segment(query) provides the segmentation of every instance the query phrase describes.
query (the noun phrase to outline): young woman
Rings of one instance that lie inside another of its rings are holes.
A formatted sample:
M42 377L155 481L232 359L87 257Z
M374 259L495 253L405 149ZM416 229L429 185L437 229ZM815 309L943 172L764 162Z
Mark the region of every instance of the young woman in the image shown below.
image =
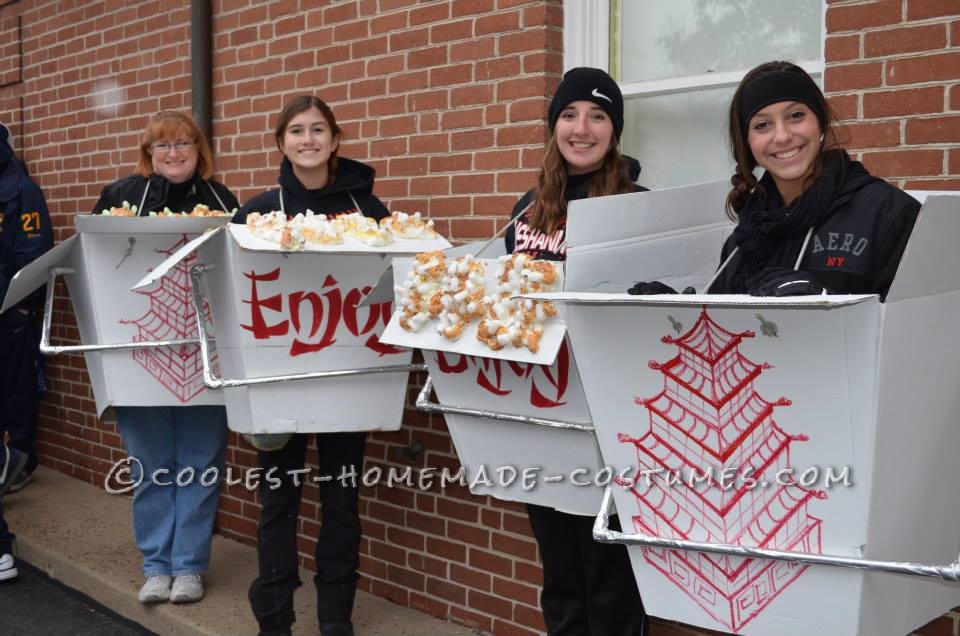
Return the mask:
M201 575L207 570L219 495L218 486L203 486L198 479L186 487L162 487L145 478L135 490L133 502L133 523L136 542L144 557L143 572L147 578L139 593L141 603L167 602L182 603L199 601L204 593ZM238 207L237 200L225 186L210 179L214 169L209 143L189 115L165 110L151 118L141 138L137 173L106 186L93 210L94 215L112 207L121 207L124 201L137 206L140 216L169 207L172 211L191 211L199 202L213 209L230 211ZM174 476L185 466L193 466L199 474L211 466L223 473L227 432L225 409L221 406L182 406L178 407L119 407L115 408L118 426L128 455L140 460L145 476L162 468Z
M309 209L329 216L358 211L377 220L389 215L384 205L372 194L375 171L367 165L337 155L342 133L329 106L317 97L300 95L282 109L275 130L275 141L284 157L280 163L279 188L262 193L247 203L233 221L244 222L248 212L282 210L290 217ZM265 472L276 465L278 477L285 478L280 487L264 482L260 489L262 509L258 530L259 575L249 589L249 598L262 634L289 634L294 621L293 596L298 585L297 522L302 487L300 481L291 477L292 471L303 468L309 435L297 434L278 450L259 450L258 457ZM315 552L318 620L322 636L352 636L351 615L356 588L361 532L358 508L358 489L336 479L318 484L323 517ZM362 432L316 434L319 474L337 476L351 466L362 472L365 436Z
M727 202L727 212L739 224L722 249L720 272L710 288L710 293L745 293L775 296L828 293L876 293L884 298L894 276L921 205L906 193L871 175L839 146L832 112L822 92L806 72L789 62L769 62L754 68L741 80L729 110L729 132L736 168ZM753 174L758 165L764 171L759 181Z
M565 233L567 203L572 200L646 190L634 183L641 169L637 161L619 152L619 140L623 125L623 98L617 83L604 71L592 68L575 68L565 73L548 109L548 122L552 135L547 144L538 186L521 197L513 209L514 226L508 229L505 240L508 253L524 252L541 259L566 260ZM592 537L593 517L569 514L538 505L527 505L528 515L541 553L544 581L540 602L550 636L639 636L647 633L647 621L625 546L596 543ZM615 515L610 527L620 529Z

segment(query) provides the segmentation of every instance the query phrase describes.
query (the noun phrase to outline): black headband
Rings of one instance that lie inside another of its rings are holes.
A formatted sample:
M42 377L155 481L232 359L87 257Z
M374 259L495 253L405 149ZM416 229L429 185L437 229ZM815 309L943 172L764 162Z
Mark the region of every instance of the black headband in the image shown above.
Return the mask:
M827 119L826 114L821 106L822 94L820 90L809 76L797 72L775 71L760 75L744 86L739 98L739 108L741 129L746 137L750 120L759 111L770 104L787 101L801 102L809 107L817 117L822 130L825 126Z

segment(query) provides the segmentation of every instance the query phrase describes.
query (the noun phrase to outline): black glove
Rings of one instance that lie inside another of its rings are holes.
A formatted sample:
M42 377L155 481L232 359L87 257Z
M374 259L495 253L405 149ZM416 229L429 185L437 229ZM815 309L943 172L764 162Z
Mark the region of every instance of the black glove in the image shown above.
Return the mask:
M626 291L628 294L637 295L675 294L679 293L675 289L659 281L653 281L647 282L644 281L636 283Z
M746 293L753 296L781 297L807 295L819 295L825 292L825 288L816 281L811 273L803 270L795 270L785 267L768 267L755 276L746 281Z

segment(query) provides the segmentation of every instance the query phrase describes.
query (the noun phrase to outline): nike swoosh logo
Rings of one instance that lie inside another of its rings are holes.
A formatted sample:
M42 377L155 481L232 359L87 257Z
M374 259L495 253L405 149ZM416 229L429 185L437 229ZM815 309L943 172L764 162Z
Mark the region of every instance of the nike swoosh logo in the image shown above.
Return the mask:
M591 93L591 95L597 98L601 98L606 100L610 103L613 104L613 100L609 97L601 93L595 87Z

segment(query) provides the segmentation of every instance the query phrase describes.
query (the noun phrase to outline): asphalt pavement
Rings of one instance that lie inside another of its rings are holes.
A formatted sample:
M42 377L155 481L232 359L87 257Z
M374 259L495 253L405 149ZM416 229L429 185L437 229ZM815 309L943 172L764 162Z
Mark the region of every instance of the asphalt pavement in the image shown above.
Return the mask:
M133 622L122 617L85 595L65 586L22 560L17 559L17 567L20 573L16 579L0 583L0 614L2 618L0 632L6 636L150 636L154 633Z

